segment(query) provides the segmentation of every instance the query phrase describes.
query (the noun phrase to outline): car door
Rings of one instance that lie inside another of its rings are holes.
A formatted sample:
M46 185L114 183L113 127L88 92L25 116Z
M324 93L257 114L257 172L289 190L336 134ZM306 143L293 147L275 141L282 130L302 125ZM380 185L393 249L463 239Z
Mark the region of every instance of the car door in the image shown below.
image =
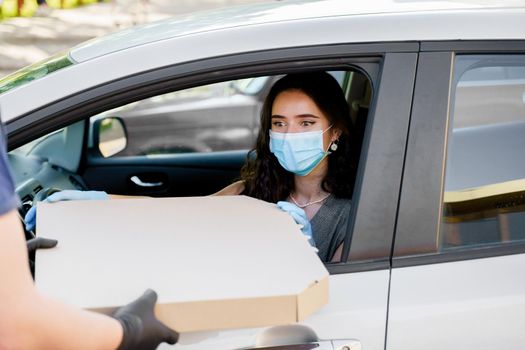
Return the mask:
M416 52L384 53L378 55L380 68L374 81L374 96L365 130L358 177L354 194L355 205L349 214L351 218L342 261L325 265L330 273L330 292L328 304L298 325L213 332L198 332L190 334L182 334L178 348L185 349L249 349L257 347L268 347L274 349L308 349L312 348L327 349L384 349L390 272L390 255L408 125L417 56ZM349 57L348 63L359 67L361 59ZM325 69L332 69L337 66L324 65Z
M402 187L391 280L386 348L390 350L401 349L491 349L496 348L521 349L525 340L525 285L522 268L525 264L524 193L525 164L523 156L525 128L525 53L522 42L457 42L453 43L423 43L418 66L405 169Z
M302 322L302 328L259 328L182 334L177 349L236 349L287 344L284 349L304 349L306 341L324 349L363 348L384 349L390 276L390 259L404 159L419 44L414 42L316 46L234 55L224 58L213 58L196 63L182 64L151 71L98 86L47 106L11 124L12 145L20 146L25 138L30 139L28 124L35 120L39 122L39 127L31 131L38 135L45 129L58 128L84 119L87 126L89 118L133 102L186 88L249 77L277 75L299 70L344 70L358 72L367 78L371 86L370 105L356 105L362 140L360 161L349 218L342 261L326 264L330 277L329 304ZM140 156L106 158L90 153L94 147L86 141L79 171L90 188L125 194L138 194L124 186L132 173L166 173L182 181L172 188L184 188L181 192L169 192L169 195L199 195L197 183L206 181L217 187L216 174L224 172L228 182L237 171L246 151L172 154L154 157ZM140 178L145 184L156 179ZM347 90L349 99L353 92Z

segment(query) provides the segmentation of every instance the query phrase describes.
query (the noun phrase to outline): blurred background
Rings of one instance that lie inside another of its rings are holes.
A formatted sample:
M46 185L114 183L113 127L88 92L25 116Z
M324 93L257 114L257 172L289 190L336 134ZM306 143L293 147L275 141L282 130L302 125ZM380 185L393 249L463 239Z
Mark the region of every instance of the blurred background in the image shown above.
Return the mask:
M223 7L278 0L0 0L0 79L5 76L17 70L89 39L132 26L187 13Z

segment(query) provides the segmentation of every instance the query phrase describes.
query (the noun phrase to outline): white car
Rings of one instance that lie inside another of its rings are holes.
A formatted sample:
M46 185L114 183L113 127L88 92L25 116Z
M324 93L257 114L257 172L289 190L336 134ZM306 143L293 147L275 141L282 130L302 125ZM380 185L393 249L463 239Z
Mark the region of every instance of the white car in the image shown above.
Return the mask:
M123 152L135 137L124 114L140 119L139 106L161 109L171 93L183 98L176 107L187 112L182 121L172 117L172 131L205 123L195 104L202 106L218 84L232 86L261 77L272 77L296 71L325 70L337 76L350 104L352 120L360 131L361 155L342 261L326 265L331 274L329 304L302 322L301 333L263 328L183 334L177 349L249 349L255 347L255 339L262 334L270 349L362 349L367 350L436 349L522 349L525 343L525 145L525 2L517 0L485 1L367 1L327 0L274 2L188 15L127 30L88 42L0 81L0 108L9 136L10 161L25 211L36 197L52 188L98 189L117 194L138 194L154 196L189 196L210 194L235 179L248 151L245 144L224 152L210 148L163 151L161 156ZM228 117L207 135L246 139L250 131L228 127ZM163 144L153 133L151 143ZM247 110L244 118L254 118Z

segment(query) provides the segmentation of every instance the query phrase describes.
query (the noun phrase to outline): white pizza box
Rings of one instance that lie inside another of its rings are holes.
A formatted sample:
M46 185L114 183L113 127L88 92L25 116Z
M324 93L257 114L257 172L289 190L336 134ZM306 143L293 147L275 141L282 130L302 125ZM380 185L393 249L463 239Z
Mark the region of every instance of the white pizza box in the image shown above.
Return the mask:
M160 295L155 311L158 318L177 331L182 332L279 325L301 321L328 302L328 272L301 232L300 228L288 214L278 209L276 205L244 196L209 196L204 197L130 199L99 201L78 201L38 204L37 228L39 236L57 239L59 243L55 249L37 251L36 258L35 281L37 288L46 294L82 308L107 313L134 300L148 288L153 289Z

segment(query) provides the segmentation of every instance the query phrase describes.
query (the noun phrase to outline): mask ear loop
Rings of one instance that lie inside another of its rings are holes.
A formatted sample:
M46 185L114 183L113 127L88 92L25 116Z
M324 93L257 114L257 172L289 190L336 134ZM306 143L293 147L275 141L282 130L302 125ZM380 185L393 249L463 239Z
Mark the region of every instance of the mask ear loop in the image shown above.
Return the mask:
M332 141L331 142L326 151L327 154L331 154L332 152L337 150L338 146L337 144L338 140L337 138L336 140ZM333 127L334 124L331 124L327 129L322 132L322 134L323 134Z

